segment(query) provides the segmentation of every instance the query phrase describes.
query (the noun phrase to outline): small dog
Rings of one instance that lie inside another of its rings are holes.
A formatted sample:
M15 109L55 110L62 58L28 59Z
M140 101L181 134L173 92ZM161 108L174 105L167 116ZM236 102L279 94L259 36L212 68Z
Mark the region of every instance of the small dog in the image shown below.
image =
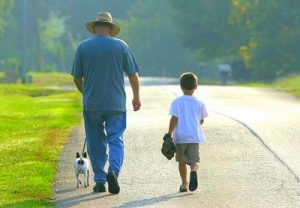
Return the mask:
M77 182L77 188L79 188L79 184L81 184L81 182L79 178L79 174L84 174L84 186L86 189L89 185L89 177L90 167L90 163L87 157L87 153L85 151L81 157L77 151L76 156L76 158L74 162L74 167L75 175Z

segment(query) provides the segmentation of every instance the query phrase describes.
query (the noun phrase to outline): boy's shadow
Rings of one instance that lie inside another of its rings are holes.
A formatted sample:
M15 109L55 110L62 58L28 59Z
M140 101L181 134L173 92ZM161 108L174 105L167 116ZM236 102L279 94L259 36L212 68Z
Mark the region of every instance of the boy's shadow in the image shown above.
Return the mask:
M186 197L187 196L194 195L191 193L184 193L186 194L178 193L174 193L176 194L171 194L155 197L141 199L127 202L122 205L118 206L114 206L113 208L127 208L142 207L152 205L158 203L164 202L174 198Z

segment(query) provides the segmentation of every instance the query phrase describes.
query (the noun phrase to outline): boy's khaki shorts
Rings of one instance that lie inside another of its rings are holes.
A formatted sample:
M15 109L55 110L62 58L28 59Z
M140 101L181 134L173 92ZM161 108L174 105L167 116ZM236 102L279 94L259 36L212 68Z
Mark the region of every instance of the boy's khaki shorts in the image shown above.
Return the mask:
M198 163L200 162L199 149L199 144L197 143L184 143L180 144L176 144L176 161L178 162L185 163L190 165L193 164Z

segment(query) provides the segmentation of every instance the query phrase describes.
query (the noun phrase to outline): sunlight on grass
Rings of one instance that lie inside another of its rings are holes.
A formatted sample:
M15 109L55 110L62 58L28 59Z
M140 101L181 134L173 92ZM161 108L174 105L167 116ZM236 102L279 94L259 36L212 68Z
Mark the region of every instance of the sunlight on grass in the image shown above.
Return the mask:
M80 122L81 114L80 95L75 92L69 92L58 90L51 90L35 86L7 85L0 85L0 149L2 157L0 157L1 170L0 191L0 207L48 207L52 205L50 200L53 194L52 185L55 179L55 173L59 154L62 149L63 145L66 141L72 127Z
M290 93L298 97L300 97L300 75L294 75L294 76L283 78L275 82L271 83L253 83L241 84L241 86L253 87L260 88L272 88L286 92Z
M282 79L271 85L277 89L285 91L290 93L296 96L300 97L300 75L299 75L291 77Z
M68 73L54 72L30 72L29 74L32 78L32 83L36 85L43 86L68 86L73 85L73 80L72 76Z

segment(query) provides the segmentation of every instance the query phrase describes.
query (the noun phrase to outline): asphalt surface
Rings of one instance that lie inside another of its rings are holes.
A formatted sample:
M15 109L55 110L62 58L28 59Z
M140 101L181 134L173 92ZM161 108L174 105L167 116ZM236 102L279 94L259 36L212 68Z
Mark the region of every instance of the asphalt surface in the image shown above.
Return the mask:
M84 140L84 133L82 125L75 128L61 156L56 182L54 187L56 207L112 207L116 208L139 207L278 207L300 207L300 100L286 94L270 90L254 89L239 87L224 87L200 86L195 95L205 102L209 111L209 117L205 120L204 129L206 136L206 143L200 146L201 161L198 177L201 186L194 192L179 193L180 178L175 160L169 161L161 155L160 150L163 134L167 131L169 119L168 111L170 103L175 97L181 94L178 86L164 86L154 87L148 86L142 88L142 109L138 112L132 112L130 104L130 90L128 90L128 127L125 135L126 149L125 162L119 178L121 193L115 196L108 193L95 194L92 192L93 180L89 188L76 188L76 182L73 169L73 163L76 151L81 151Z

